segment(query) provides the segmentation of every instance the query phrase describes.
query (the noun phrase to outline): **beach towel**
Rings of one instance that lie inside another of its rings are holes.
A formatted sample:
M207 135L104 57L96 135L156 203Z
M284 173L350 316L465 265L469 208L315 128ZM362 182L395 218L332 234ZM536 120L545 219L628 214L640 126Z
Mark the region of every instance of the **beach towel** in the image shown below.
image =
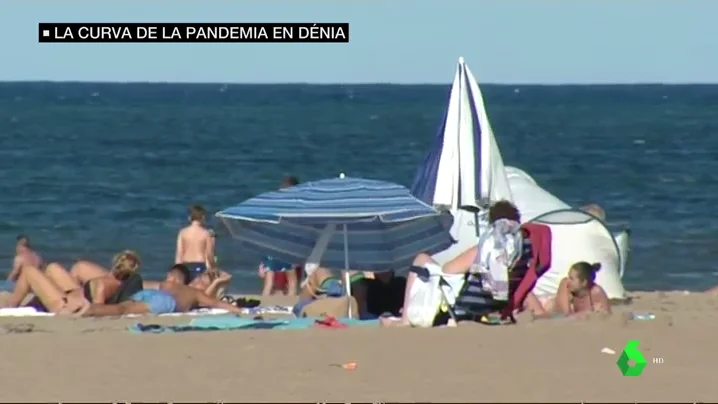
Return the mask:
M16 317L39 316L54 316L55 314L37 310L33 307L17 307L15 308L0 308L0 317Z
M509 272L520 256L522 250L523 240L520 223L506 219L498 219L480 238L474 267L471 272L478 271L482 281L482 286L485 291L490 292L495 301L509 301Z
M318 321L324 321L327 319L319 318L296 318L284 320L260 320L244 318L233 316L217 316L196 319L185 325L176 325L170 326L155 324L136 324L129 327L129 331L133 333L164 333L187 332L227 331L246 330L265 330L269 329L284 330L293 330L314 328ZM348 327L362 326L379 327L379 320L361 320L344 318L339 321Z
M269 314L275 314L292 315L292 306L274 305L269 306L261 306L250 308L243 308L241 309L243 313L248 315L255 316Z
M0 317L22 317L53 316L56 314L37 310L33 307L18 307L16 308L0 308ZM189 312L177 313L169 313L161 314L158 316L191 316L214 315L226 314L229 312L224 309L212 309L202 308L200 309L196 309ZM130 314L123 317L141 317L146 315L138 314Z

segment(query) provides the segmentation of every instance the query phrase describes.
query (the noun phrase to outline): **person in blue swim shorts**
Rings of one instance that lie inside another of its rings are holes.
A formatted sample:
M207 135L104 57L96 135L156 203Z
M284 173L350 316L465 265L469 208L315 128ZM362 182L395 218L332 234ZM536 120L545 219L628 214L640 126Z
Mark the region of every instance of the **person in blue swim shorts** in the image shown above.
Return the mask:
M177 302L172 294L163 290L151 289L147 289L135 293L129 300L135 304L144 304L146 307L148 312L152 314L163 314L176 312L175 311L177 307Z
M224 309L235 314L242 314L241 310L234 305L219 300L206 294L202 291L188 286L191 278L189 268L183 264L175 264L168 271L165 280L160 282L145 282L145 289L136 293L127 301L116 304L92 304L83 316L113 316L131 314L163 314L177 312L186 312L199 307Z

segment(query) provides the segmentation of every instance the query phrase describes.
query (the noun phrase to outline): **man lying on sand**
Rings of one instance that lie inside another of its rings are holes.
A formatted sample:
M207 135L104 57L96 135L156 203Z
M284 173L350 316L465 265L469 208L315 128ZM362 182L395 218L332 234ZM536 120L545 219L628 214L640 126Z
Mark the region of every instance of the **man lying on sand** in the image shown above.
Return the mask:
M166 281L145 284L154 288L146 289L135 294L130 300L117 304L93 304L83 311L83 316L114 316L130 314L163 314L175 312L188 312L193 309L201 307L224 309L235 314L242 314L241 310L234 305L219 300L195 288L187 286L191 278L189 269L184 264L176 264L167 271Z
M8 275L7 279L11 281L15 281L18 279L21 270L23 266L31 266L39 268L42 268L43 262L41 257L31 246L29 238L24 235L18 235L16 239L15 256L12 269Z
M190 269L190 286L202 290L210 296L220 297L231 280L231 275L216 268L215 255L215 233L204 226L206 211L202 206L194 205L189 208L189 225L180 230L177 237L175 264L185 264Z

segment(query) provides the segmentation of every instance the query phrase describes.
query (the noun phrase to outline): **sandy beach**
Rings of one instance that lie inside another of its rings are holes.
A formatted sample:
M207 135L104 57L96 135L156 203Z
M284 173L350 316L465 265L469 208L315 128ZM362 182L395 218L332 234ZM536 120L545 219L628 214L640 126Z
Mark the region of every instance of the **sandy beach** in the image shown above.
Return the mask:
M705 295L677 293L634 293L632 305L618 307L612 317L572 321L563 319L534 321L523 317L517 326L494 327L463 323L458 328L412 329L351 328L342 330L254 331L198 332L152 335L130 334L125 328L132 323L188 323L188 317L164 318L83 319L36 317L0 317L1 358L0 377L4 385L4 401L167 401L308 402L312 401L495 402L521 401L526 402L631 402L706 401L718 398L718 388L712 371L716 366L718 319L718 298ZM649 363L640 377L622 377L615 363L625 343L636 338ZM653 320L629 320L628 313L649 311L658 316ZM339 364L356 361L356 370L344 370ZM617 351L615 355L600 352L604 347ZM653 358L663 358L663 364L652 364Z

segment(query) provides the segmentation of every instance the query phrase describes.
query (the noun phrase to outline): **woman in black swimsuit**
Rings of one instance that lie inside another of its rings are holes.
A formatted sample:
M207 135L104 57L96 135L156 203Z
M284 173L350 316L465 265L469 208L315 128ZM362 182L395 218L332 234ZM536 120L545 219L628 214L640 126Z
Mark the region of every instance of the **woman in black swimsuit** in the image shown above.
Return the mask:
M89 261L81 260L74 264L69 272L59 264L53 263L48 266L45 272L48 277L59 286L61 290L70 290L82 287L82 291L85 298L92 303L105 303L126 285L128 280L139 276L138 272L140 265L140 258L134 251L127 250L118 254L113 258L112 267L109 271L99 265ZM142 289L135 286L135 292Z

